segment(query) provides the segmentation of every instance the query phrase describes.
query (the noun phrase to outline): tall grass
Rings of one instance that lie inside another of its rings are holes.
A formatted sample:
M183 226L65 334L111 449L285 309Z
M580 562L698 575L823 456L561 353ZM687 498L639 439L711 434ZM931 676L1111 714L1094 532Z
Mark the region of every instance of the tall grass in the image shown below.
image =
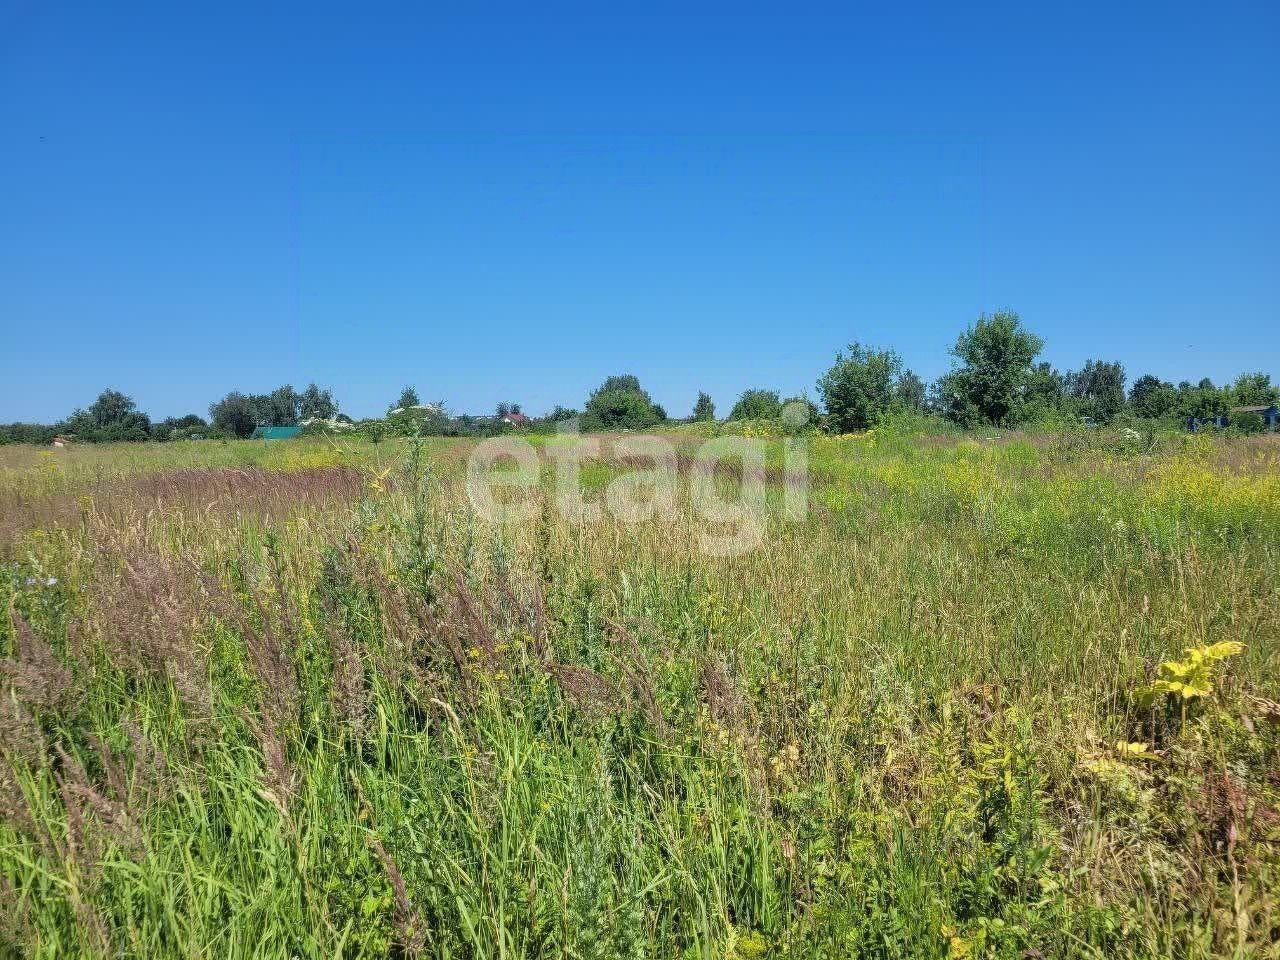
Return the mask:
M579 527L545 509L525 524L487 526L472 514L459 480L466 444L192 444L170 449L9 454L0 497L20 498L26 522L9 521L0 586L4 761L0 768L0 950L15 956L794 957L1276 956L1278 908L1280 505L1276 448L1260 443L881 436L813 440L813 508L806 522L771 521L764 549L726 560L698 553L692 516L628 526L605 518ZM1210 695L1188 701L1140 696L1161 662L1221 640L1246 644L1213 675ZM626 465L605 462L588 475L597 486ZM70 498L75 512L39 511Z

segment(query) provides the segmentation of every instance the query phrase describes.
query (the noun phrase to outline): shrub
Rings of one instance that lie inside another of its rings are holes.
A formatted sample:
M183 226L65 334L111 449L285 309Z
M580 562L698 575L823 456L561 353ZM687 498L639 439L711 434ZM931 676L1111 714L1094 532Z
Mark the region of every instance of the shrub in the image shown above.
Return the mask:
M690 419L695 422L704 421L711 421L715 419L715 408L711 397L706 392L700 392Z
M959 336L951 352L958 363L957 367L938 381L937 389L940 406L948 417L963 425L986 423L1004 426L1016 411L1025 395L1034 360L1043 346L1043 340L1024 328L1017 313L998 312L991 317L983 316Z
M818 382L818 389L826 406L829 428L838 433L846 433L863 430L875 425L894 402L896 387L902 375L904 361L893 350L878 350L855 342L849 346L847 354L838 354L835 363Z
M581 420L582 429L591 431L610 430L643 429L661 422L666 416L641 386L638 378L632 375L619 375L607 378L604 382L588 399Z
M742 393L732 409L728 420L777 419L782 415L782 403L778 392L764 389L748 389Z

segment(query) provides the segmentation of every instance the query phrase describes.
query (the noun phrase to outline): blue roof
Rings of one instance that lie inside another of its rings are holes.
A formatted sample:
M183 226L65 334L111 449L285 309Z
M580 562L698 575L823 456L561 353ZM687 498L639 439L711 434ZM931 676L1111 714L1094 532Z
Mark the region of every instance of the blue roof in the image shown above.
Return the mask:
M297 426L268 426L264 427L259 427L254 431L253 438L258 439L272 440L281 439L290 439L298 436L302 432L302 428Z

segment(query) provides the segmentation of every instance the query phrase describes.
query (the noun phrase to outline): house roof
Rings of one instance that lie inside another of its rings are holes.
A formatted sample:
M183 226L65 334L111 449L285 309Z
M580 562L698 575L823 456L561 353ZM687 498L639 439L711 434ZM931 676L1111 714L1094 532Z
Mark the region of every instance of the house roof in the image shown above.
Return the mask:
M266 426L259 427L254 431L253 438L269 440L294 438L302 432L302 428L298 426Z
M1237 413L1263 413L1277 409L1275 404L1269 405L1240 406L1232 408L1232 412Z

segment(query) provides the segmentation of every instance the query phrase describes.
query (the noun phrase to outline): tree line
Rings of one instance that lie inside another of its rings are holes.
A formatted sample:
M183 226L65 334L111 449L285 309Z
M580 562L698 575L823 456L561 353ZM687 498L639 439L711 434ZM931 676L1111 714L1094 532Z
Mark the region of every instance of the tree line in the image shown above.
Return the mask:
M331 391L313 383L300 393L288 384L266 394L249 394L233 391L209 407L209 419L193 414L154 421L145 413L138 410L134 400L118 390L107 388L86 408L78 408L62 421L52 424L20 423L0 424L0 443L26 443L47 444L55 437L62 436L81 442L124 442L165 441L209 437L237 438L251 436L259 426L294 426L311 421L331 421L341 416Z
M1011 311L982 316L959 335L950 350L953 369L926 386L896 351L855 342L837 354L832 365L816 382L817 403L804 396L783 398L777 390L748 388L736 399L728 420L779 420L787 403L805 403L806 420L838 434L870 429L888 416L908 412L937 417L962 427L1079 423L1108 424L1127 419L1177 423L1228 416L1231 426L1244 431L1262 430L1262 417L1239 408L1263 407L1280 402L1280 391L1266 372L1245 373L1229 384L1217 387L1209 379L1175 384L1148 373L1128 384L1121 362L1089 359L1078 371L1060 371L1039 358L1045 343ZM631 373L610 376L587 398L582 411L558 406L541 418L525 418L518 403L499 403L495 416L449 415L443 403L422 404L415 388L405 387L385 417L356 424L340 413L331 391L312 383L300 393L288 384L264 395L232 391L210 406L208 420L195 414L153 422L124 393L108 388L86 409L77 409L59 424L0 424L0 442L47 443L58 434L87 442L163 441L201 437L250 437L258 427L345 423L357 425L376 440L388 432L451 435L488 435L512 428L556 428L576 418L582 431L646 429L668 421L668 414ZM714 422L717 410L710 395L701 391L687 421Z
M1120 362L1089 359L1079 370L1062 372L1038 358L1045 344L1011 311L981 317L960 334L950 350L953 368L929 386L910 370L896 351L855 342L837 355L833 364L815 383L819 405L803 397L783 399L777 391L755 387L742 392L730 412L728 420L779 419L788 402L808 403L812 422L838 434L873 428L886 417L904 411L933 416L962 427L1012 427L1031 424L1112 423L1125 418L1174 424L1226 416L1233 427L1247 432L1263 428L1262 417L1238 408L1271 405L1280 401L1280 391L1265 372L1245 373L1229 385L1217 387L1207 378L1175 385L1152 374L1143 374L1126 390L1126 371ZM665 418L634 377L611 377L586 401L582 429L644 429ZM708 393L700 392L689 421L714 421L715 405Z

